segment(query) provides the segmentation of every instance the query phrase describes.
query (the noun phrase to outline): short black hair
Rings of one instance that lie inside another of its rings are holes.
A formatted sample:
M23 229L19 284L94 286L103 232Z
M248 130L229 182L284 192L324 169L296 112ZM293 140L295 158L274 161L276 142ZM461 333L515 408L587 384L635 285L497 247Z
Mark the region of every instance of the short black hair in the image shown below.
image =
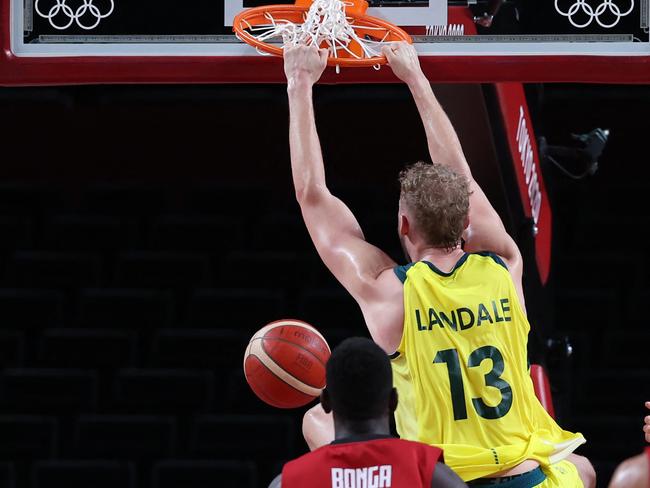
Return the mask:
M389 413L389 405L390 397L393 386L392 371L389 358L383 350L371 340L359 337L346 339L334 349L326 366L327 389L329 393L331 408L339 418L351 420L366 420L380 417Z

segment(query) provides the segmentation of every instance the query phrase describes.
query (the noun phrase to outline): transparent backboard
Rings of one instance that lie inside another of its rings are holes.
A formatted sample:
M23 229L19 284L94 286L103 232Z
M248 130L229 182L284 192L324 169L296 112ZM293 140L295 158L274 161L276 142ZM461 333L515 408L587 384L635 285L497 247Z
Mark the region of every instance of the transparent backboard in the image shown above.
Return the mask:
M419 53L426 56L552 56L561 55L650 56L649 22L650 18L649 0L511 0L503 2L490 28L475 25L471 18L482 16L500 2L475 0L463 1L429 0L371 0L368 14L388 20L411 31ZM11 50L16 57L114 56L260 56L254 49L238 41L231 32L233 16L243 9L261 5L294 3L290 1L236 0L64 0L2 0L10 3Z

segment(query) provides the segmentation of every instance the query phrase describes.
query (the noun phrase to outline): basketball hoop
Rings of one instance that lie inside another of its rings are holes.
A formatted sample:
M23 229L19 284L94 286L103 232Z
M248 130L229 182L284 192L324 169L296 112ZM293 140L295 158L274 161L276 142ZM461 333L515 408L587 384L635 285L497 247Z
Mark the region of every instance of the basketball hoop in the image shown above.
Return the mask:
M297 0L295 5L275 5L252 8L242 12L234 18L233 29L239 39L253 46L262 54L283 56L283 45L315 45L329 50L328 66L362 67L373 66L377 69L388 61L381 52L382 47L388 43L398 41L412 42L411 36L400 28L384 20L365 15L369 4L364 0Z

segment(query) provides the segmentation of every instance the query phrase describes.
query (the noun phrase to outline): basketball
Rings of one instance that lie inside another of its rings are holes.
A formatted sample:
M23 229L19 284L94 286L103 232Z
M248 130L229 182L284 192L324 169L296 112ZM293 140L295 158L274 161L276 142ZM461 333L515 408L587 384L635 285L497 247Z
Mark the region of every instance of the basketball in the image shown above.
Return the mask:
M263 401L272 406L280 408L296 408L305 405L319 396L326 383L325 365L330 355L330 349L324 337L312 326L303 321L283 319L270 323L254 334L247 347L244 358L244 370L247 381L254 393Z

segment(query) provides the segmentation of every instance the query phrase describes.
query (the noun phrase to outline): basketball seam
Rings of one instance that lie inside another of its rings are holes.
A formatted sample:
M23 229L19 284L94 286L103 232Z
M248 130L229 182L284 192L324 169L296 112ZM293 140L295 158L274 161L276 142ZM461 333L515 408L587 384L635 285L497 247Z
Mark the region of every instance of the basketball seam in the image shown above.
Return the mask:
M321 390L322 387L317 386L297 378L276 361L265 348L264 341L260 345L262 350L273 363L288 374L293 377L299 382L311 388ZM313 353L294 343L290 341L273 337L266 338L264 337L260 337L253 340L262 340L267 339L285 343L289 344L303 350L313 356ZM314 359L320 363L324 367L326 367L324 363L314 356Z
M312 399L308 401L314 400L311 396L299 390L285 381L274 373L263 361L263 360L256 355L252 353L249 356L255 357L259 362L262 367L263 367L274 377L297 392ZM262 389L261 393L267 398L267 402L269 401L273 403L279 403L270 395L266 391ZM282 404L287 406L281 408L292 408L289 404L284 403ZM259 389L261 384L256 383ZM248 375L244 375L248 378Z
M326 363L322 361L313 353L307 349L300 345L290 341L286 339L283 339L275 337L268 337L268 339L276 340L280 342L287 343L293 345L309 354L324 367L326 366ZM264 343L262 343L262 347L268 355L268 351L264 348ZM267 337L263 337L261 338L257 338L260 339L267 339Z
M328 351L331 353L331 349L325 338L316 328L305 322L301 321L297 319L281 319L270 323L264 326L269 328L265 333L265 334L271 330L279 326L284 325L296 326L314 333L321 338L326 346Z
M262 343L260 346L260 351L263 352L266 358L262 358L253 352L252 346L250 355L255 356L262 364L267 359L281 371L294 380L300 386L296 386L284 380L283 381L293 388L303 393L303 394L315 397L319 395L323 388L315 387L297 378L287 371L272 358L266 351ZM271 372L277 377L281 379L279 375L271 369ZM306 392L301 389L303 387L307 390L313 390L310 392ZM262 340L264 337L253 339L256 340ZM251 343L253 343L252 339Z

